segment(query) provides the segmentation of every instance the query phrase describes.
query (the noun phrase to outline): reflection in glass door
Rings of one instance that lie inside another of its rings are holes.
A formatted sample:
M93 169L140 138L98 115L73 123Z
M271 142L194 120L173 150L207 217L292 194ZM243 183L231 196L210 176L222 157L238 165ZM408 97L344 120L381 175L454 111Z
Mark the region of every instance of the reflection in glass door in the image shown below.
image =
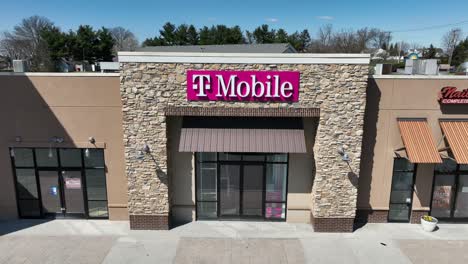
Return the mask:
M246 153L196 153L196 219L214 219L218 218L231 219L243 218L282 221L286 220L288 159L288 155L284 153L280 154Z
M84 216L85 212L83 193L82 176L80 171L62 171L63 185L64 203L66 206L66 211L65 213L69 216Z
M54 215L62 213L61 198L61 189L59 183L59 176L58 171L39 171L39 180L40 184L43 212L46 215Z
M435 176L432 203L431 211L431 215L437 218L450 218L454 199L452 198L454 197L455 175L451 174L436 174Z
M220 165L220 216L239 216L240 212L240 165Z
M443 163L436 165L434 173L434 179L431 209L431 215L443 220L454 221L466 221L468 218L468 165L457 164L454 160L448 159L444 159Z
M454 217L457 218L468 218L468 174L460 174L459 177L456 198L454 213Z
M243 178L242 201L242 216L256 216L261 217L263 209L263 183L264 179L263 175L264 165L243 165Z
M415 166L410 162L406 159L402 158L396 158L394 161L393 175L392 180L389 209L388 220L391 222L409 222L412 206L412 201L413 191L415 172Z

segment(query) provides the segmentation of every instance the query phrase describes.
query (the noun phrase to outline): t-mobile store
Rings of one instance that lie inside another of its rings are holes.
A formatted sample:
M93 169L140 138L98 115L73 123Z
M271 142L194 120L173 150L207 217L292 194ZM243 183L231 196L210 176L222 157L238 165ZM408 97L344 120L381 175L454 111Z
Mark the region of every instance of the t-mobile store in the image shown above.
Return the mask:
M126 171L128 179L128 208L131 227L135 229L165 229L174 224L213 219L279 221L313 223L315 231L352 231L356 208L366 96L369 55L301 54L246 54L121 52L118 57L121 63L120 88L123 106L123 119Z

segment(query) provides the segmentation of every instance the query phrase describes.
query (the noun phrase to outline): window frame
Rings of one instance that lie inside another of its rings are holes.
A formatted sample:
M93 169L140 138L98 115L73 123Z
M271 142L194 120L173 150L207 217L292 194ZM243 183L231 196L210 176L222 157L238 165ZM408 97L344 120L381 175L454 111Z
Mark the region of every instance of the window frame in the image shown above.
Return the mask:
M387 217L387 222L392 223L407 223L411 221L411 217L414 197L415 184L418 166L418 164L416 163L412 163L408 159L400 157L394 157L393 160L392 177L389 201L389 207ZM395 175L395 173L412 173L411 195L411 201L409 204L405 203L392 203L391 200L392 195L393 191L393 183ZM408 215L408 220L391 220L390 217L390 206L393 204L407 204L409 208ZM398 160L405 160L409 163L413 165L411 170L407 169L395 169L395 165L397 161Z
M18 216L25 219L34 219L47 217L43 210L41 189L39 175L39 171L57 171L59 179L59 185L62 185L63 179L62 171L79 171L81 176L84 208L84 219L109 219L109 214L107 182L107 169L105 163L105 148L92 148L94 149L102 151L104 166L92 167L93 166L87 167L85 164L85 152L86 148L75 148L65 147L61 148L55 147L52 148L48 147L9 147L9 153L13 177ZM18 190L19 184L16 169L30 169L34 170L38 197L37 199L20 199ZM88 197L87 175L86 170L103 170L104 176L105 196L106 200L89 200ZM80 150L80 167L76 167L62 166L61 161L60 153L62 149L76 149ZM55 152L57 159L57 166L38 166L36 151L38 149L50 149ZM29 166L16 166L15 161L16 156L11 154L18 149L29 149L32 151L33 167ZM35 216L27 216L22 214L20 204L20 200L33 200L38 201L39 211L39 215ZM100 217L90 216L89 211L89 201L95 201L106 202L107 216ZM75 218L73 213L68 214L63 212L62 215L57 214L57 217L62 218ZM66 207L64 196L60 198L61 204ZM61 189L61 196L64 195Z
M455 217L455 212L457 201L458 195L459 183L460 175L468 175L468 169L461 169L462 164L458 164L454 159L450 158L443 158L443 161L450 160L454 161L456 165L455 169L447 172L439 171L441 170L436 170L436 166L434 166L433 177L431 192L430 208L429 215L432 215L433 207L434 190L436 186L436 177L439 175L454 175L454 183L452 193L453 195L451 203L450 213L450 217L436 217L440 220L446 222L456 222L460 221L464 222L468 220L468 217Z
M227 218L220 215L220 170L220 165L240 165L241 175L240 183L242 186L243 179L243 165L263 165L263 177L262 200L262 216L257 218L266 221L278 221L282 222L287 220L287 205L289 181L289 153L229 153L232 154L236 154L241 155L240 160L220 160L220 155L225 152L216 152L216 160L201 161L199 158L199 152L194 152L195 166L195 210L196 220L222 220ZM286 180L285 193L286 191L285 199L280 201L266 201L266 184L267 180L266 169L268 164L286 164ZM216 164L216 192L217 194L216 201L206 201L198 199L199 185L198 187L199 167L200 165L205 163ZM266 204L275 203L284 205L285 214L284 218L266 218ZM216 203L216 218L211 218L199 217L198 208L198 203ZM268 156L272 155L286 155L286 161L268 161ZM263 155L263 161L255 160L247 160L243 158L250 155L254 155L258 156ZM250 218L241 214L240 213L239 218ZM242 201L239 202L242 209ZM243 186L240 192L243 193Z

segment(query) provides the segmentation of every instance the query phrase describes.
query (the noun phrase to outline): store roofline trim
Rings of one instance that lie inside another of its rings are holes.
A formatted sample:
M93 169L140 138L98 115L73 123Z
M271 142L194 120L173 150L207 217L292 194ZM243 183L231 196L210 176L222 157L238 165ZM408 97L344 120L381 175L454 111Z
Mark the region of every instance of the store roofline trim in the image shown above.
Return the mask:
M222 53L168 52L118 52L119 62L162 63L211 63L234 64L370 64L370 54L289 54L267 53Z

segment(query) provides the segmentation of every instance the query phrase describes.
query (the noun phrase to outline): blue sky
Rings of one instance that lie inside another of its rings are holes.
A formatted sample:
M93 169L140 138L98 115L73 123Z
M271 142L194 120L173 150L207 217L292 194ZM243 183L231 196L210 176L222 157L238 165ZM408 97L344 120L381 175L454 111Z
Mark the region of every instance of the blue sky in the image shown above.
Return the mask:
M265 23L275 28L283 28L290 32L307 28L313 37L320 25L331 23L337 29L346 28L375 27L387 30L398 31L459 22L468 20L468 0L437 1L429 0L422 1L402 0L375 1L365 0L360 1L356 0L339 1L333 0L311 0L307 1L251 0L224 1L220 0L163 1L123 0L79 0L75 1L53 0L16 0L14 1L1 1L2 11L0 17L0 31L9 30L23 18L36 14L47 17L64 30L75 29L81 24L88 24L94 27L107 27L122 26L134 32L141 41L148 37L154 37L157 31L167 20L177 24L182 23L194 24L198 27L215 24L238 25L244 30L251 30L257 26ZM423 31L401 32L394 33L393 41L404 41L426 45L433 43L439 46L441 37L450 27ZM467 36L468 31L468 22L459 26Z

